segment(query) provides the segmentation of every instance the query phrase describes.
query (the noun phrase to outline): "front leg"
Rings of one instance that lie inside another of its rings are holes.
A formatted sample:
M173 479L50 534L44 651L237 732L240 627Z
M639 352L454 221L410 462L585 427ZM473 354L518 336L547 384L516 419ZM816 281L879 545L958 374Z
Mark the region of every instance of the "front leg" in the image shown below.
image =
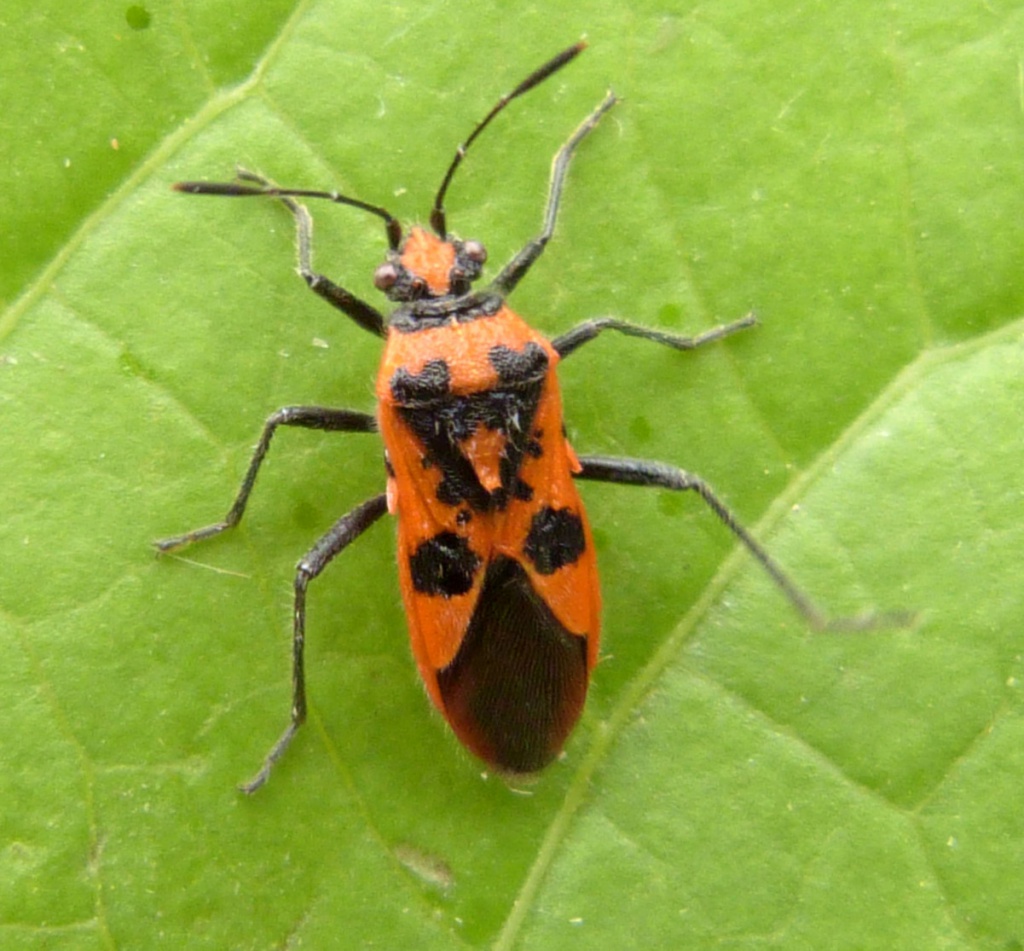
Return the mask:
M306 207L294 199L298 197L319 198L359 208L379 216L385 221L390 247L397 248L400 232L398 222L384 209L337 193L314 190L280 188L261 175L238 167L236 181L226 183L191 181L175 183L175 189L187 194L232 197L270 196L279 199L295 218L298 272L311 290L344 313L358 325L379 337L386 337L386 319L376 308L313 269L312 260L312 219Z
M553 234L557 218L563 185L575 150L586 136L595 128L603 115L619 101L613 93L609 93L599 106L576 130L555 156L544 221L541 233L527 244L502 270L493 283L493 288L506 297L512 291L540 256Z

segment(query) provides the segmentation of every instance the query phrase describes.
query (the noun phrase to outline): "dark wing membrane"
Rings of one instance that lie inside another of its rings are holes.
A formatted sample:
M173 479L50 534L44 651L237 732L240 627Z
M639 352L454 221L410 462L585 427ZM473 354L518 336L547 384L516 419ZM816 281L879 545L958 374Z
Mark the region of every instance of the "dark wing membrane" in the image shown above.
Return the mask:
M524 568L511 558L500 557L489 563L481 594L455 659L436 675L447 718L462 742L475 754L498 769L512 773L529 773L541 769L558 754L581 713L588 685L587 638L566 631L533 589Z

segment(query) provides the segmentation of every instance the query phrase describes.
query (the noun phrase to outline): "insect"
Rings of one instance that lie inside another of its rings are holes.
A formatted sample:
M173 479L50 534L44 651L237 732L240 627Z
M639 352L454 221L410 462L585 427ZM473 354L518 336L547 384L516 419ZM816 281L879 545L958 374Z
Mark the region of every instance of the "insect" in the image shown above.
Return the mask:
M586 46L582 41L556 55L502 97L458 148L441 182L429 218L430 229L414 226L406 233L387 209L335 192L279 187L241 168L232 183L182 182L174 187L185 194L278 198L296 219L298 270L310 288L364 329L386 340L376 385L377 414L318 406L287 406L268 417L235 500L223 521L154 543L164 553L217 535L239 523L276 429L285 425L348 433L380 432L385 448L386 489L340 518L298 562L294 583L292 707L289 722L256 776L240 788L250 793L263 785L307 715L304 658L307 589L332 560L388 512L397 518L397 562L412 651L429 695L463 745L502 774L532 774L558 755L581 713L590 675L598 659L601 602L593 537L574 481L583 479L696 493L751 553L813 628L874 626L875 615L830 622L697 475L654 461L575 454L565 435L555 366L606 330L689 351L756 324L752 314L690 338L608 317L589 320L549 341L511 310L505 300L538 260L554 231L567 171L578 147L619 100L610 92L561 147L554 158L542 230L511 259L484 290L473 290L488 255L480 241L459 239L448 231L445 204L448 187L473 142L505 107L572 61ZM383 220L389 248L386 259L375 271L373 284L397 305L389 317L312 268L311 217L299 198L320 199L362 210Z

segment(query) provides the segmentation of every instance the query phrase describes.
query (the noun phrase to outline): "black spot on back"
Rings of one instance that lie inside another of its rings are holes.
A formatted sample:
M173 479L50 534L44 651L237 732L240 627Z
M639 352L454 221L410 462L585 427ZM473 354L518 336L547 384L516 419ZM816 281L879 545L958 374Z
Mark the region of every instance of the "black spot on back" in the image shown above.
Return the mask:
M472 588L476 572L481 564L481 559L470 547L466 539L452 532L444 531L423 542L410 557L411 576L414 588L418 593L449 598L465 594Z
M390 384L391 393L396 403L402 406L413 406L427 402L435 401L449 394L450 390L450 373L447 363L442 359L435 359L426 363L420 373L414 375L402 366L392 376Z
M502 345L492 347L488 356L502 383L516 385L542 380L547 372L549 361L548 355L540 345L531 341L526 344L521 352Z
M550 575L563 566L574 564L586 549L586 543L582 520L579 515L567 508L544 507L534 515L524 548L524 552L541 575Z
M522 565L502 556L489 565L477 606L455 659L437 675L448 721L462 741L475 753L494 766L507 772L526 773L541 769L557 755L582 711L588 681L586 637L566 631L532 588Z

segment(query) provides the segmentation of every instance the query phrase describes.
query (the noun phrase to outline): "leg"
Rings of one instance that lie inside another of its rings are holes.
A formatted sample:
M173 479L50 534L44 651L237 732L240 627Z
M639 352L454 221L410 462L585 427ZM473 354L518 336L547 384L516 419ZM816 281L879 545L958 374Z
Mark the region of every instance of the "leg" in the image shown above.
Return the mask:
M225 196L229 197L268 196L279 198L296 220L298 267L299 273L314 292L343 312L358 325L380 337L385 336L385 318L377 309L312 269L312 219L304 205L294 201L294 197L308 197L323 198L339 203L351 205L377 214L386 220L390 246L397 246L398 224L386 210L331 192L279 188L258 174L239 168L236 181L228 183L180 182L175 185L176 190L191 194Z
M554 230L563 186L572 157L579 144L596 126L602 116L618 102L617 96L610 93L598 107L578 128L557 153L554 162L543 228L540 234L526 245L502 270L491 286L505 296L511 292L542 253Z
M741 319L715 327L694 337L689 337L672 334L609 317L586 321L552 341L553 348L564 358L585 343L597 337L604 330L614 330L627 335L645 339L680 350L691 350L708 343L719 340L740 330L756 325L757 318L751 313Z
M625 458L591 456L579 458L583 470L576 476L582 479L683 491L694 490L721 521L753 555L811 627L817 631L857 631L886 627L905 627L915 620L912 612L899 611L882 613L871 611L853 617L829 618L789 576L764 548L742 525L708 485L700 478L681 469L658 462Z
M377 425L374 417L360 412L313 406L295 406L279 409L266 420L262 433L237 496L225 518L220 522L179 535L153 542L159 552L173 551L191 544L214 536L236 525L241 519L258 473L277 427L284 425L338 432L377 432Z
M241 790L250 795L266 782L273 767L283 754L306 717L304 665L305 613L306 593L308 586L340 552L359 537L387 511L386 494L380 494L362 504L338 520L326 534L322 536L298 564L294 584L295 597L293 619L293 691L290 722L284 732L271 749L258 773L249 781L241 785Z

